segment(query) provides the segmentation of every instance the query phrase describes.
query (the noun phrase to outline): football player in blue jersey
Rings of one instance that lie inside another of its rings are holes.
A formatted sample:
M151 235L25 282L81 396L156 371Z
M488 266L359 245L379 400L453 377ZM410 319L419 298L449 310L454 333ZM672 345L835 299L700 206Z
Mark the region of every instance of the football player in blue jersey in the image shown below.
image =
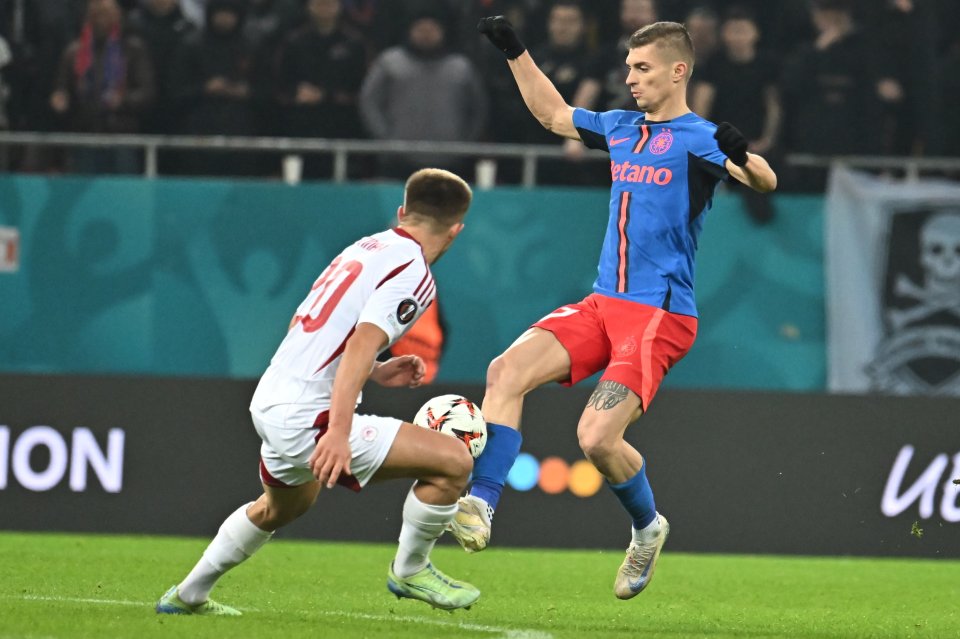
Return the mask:
M610 153L612 181L609 218L593 293L578 303L562 306L536 323L490 364L482 410L488 422L488 444L475 464L470 494L462 498L450 529L467 552L482 550L489 543L492 519L508 473L521 449L520 423L524 394L551 381L570 385L604 370L578 422L578 439L585 456L597 467L632 519L632 538L614 584L615 595L623 600L636 596L648 585L669 530L668 521L657 512L642 455L623 438L626 428L646 411L665 374L692 346L698 326L694 292L694 258L699 234L717 182L730 176L762 193L776 188L777 177L763 158L747 151L747 139L730 123L715 125L690 112L685 93L694 64L694 49L684 25L661 21L641 28L630 37L624 80L639 110L598 113L570 107L531 58L509 22L502 16L482 18L477 29L505 54L526 106L547 130Z

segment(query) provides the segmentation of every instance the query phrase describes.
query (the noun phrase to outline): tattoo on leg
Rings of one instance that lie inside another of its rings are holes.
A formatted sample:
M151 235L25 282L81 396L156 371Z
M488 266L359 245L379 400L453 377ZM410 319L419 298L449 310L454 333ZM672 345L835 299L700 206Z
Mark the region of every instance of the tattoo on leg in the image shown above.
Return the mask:
M587 403L588 407L592 406L599 411L612 409L627 398L629 390L625 385L612 381L601 381L591 395Z

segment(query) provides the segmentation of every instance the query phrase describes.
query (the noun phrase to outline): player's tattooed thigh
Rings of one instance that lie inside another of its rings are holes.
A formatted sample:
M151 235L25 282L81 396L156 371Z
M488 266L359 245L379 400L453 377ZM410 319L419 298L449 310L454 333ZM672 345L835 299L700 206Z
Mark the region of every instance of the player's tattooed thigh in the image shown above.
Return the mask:
M588 400L587 406L592 407L599 411L612 409L627 398L629 390L625 385L612 381L606 380L600 382L595 389Z

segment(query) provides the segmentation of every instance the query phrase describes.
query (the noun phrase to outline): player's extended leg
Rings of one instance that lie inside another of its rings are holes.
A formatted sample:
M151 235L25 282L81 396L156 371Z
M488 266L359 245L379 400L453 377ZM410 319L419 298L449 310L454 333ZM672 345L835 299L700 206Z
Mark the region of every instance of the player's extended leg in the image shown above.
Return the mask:
M570 370L570 357L553 333L539 328L531 328L522 335L502 354L493 360L488 369L485 395L482 406L482 411L487 422L488 439L483 452L475 463L470 495L460 500L459 511L450 527L451 532L467 552L482 551L489 542L493 513L497 506L509 472L519 453L522 439L519 431L524 396L529 392L547 383L567 378Z
M640 453L623 438L627 426L642 415L642 402L635 393L617 381L604 379L600 381L587 403L578 425L578 437L580 445L586 456L606 478L610 487L632 519L632 539L615 581L614 590L617 598L628 599L640 593L651 581L656 563L669 531L669 524L656 510L653 495L646 474L646 465Z
M373 477L374 481L398 478L416 478L404 504L402 525L397 553L388 571L388 587L396 596L421 600L435 607L449 610L469 607L480 597L480 591L471 584L453 579L436 569L428 559L436 541L457 512L457 500L466 486L473 464L468 450L459 440L407 423L403 423L382 465Z
M228 516L194 568L180 584L172 587L164 595L156 607L157 613L232 616L242 614L235 609L211 600L208 595L216 583L225 573L250 557L268 541L275 530L293 521L309 509L315 501L320 489L319 482L313 481L302 485L287 487L275 487L264 484L264 492L257 501L245 504Z

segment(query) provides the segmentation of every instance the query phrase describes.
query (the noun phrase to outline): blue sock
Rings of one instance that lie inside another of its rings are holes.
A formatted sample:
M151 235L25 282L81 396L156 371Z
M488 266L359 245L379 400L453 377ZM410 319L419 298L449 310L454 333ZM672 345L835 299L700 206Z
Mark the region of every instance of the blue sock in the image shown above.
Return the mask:
M487 423L487 430L488 441L481 455L475 460L470 494L479 497L488 503L492 509L496 509L508 474L519 454L522 440L522 436L516 429L493 423Z
M633 520L633 528L640 531L656 519L656 512L653 494L646 475L646 460L635 476L620 484L607 483Z

